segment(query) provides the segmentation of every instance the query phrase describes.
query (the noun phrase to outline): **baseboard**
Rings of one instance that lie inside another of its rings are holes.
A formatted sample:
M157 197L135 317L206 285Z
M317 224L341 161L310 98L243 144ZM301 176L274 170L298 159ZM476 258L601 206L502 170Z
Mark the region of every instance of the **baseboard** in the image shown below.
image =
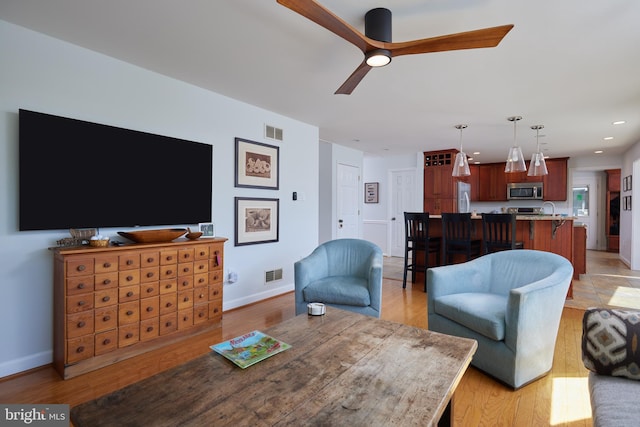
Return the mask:
M53 351L51 350L42 352L20 358L7 361L0 364L0 379L5 377L35 368L52 363L53 357Z
M237 308L263 300L269 298L293 291L294 289L294 284L289 284L285 285L275 288L271 287L266 291L250 295L244 297L229 301L223 301L223 312L229 310Z

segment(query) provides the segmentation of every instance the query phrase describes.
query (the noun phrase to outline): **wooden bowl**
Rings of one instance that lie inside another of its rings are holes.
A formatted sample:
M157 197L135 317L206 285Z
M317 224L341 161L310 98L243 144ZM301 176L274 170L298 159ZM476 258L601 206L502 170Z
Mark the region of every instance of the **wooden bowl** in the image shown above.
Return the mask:
M137 243L152 243L169 242L185 234L188 230L175 228L173 229L168 229L146 230L127 232L118 232L118 234Z
M201 232L190 232L185 235L186 238L191 240L195 240L202 236L203 233Z

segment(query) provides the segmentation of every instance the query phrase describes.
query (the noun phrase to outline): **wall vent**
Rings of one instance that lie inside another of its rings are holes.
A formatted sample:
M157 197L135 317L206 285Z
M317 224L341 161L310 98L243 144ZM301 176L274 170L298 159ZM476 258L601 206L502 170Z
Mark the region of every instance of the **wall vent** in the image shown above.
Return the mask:
M274 281L281 280L283 275L283 271L282 268L281 268L265 272L265 284L267 284Z
M265 138L279 141L283 141L283 130L279 128L265 124Z

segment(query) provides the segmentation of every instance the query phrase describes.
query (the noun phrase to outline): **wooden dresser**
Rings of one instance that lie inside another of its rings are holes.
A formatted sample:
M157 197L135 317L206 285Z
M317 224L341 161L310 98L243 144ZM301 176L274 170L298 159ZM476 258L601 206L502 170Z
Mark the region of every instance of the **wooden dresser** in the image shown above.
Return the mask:
M90 247L54 248L54 366L63 378L69 378L166 345L219 324L222 318L223 256L225 237L192 241L183 239L168 243L134 244L116 247Z

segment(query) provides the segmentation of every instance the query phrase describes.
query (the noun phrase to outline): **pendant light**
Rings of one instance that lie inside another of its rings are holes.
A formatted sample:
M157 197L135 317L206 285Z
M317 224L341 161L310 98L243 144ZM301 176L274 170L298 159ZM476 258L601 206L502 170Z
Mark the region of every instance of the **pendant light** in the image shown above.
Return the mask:
M516 138L516 126L517 122L523 118L520 116L513 116L506 119L514 123L514 145L510 148L508 156L506 162L505 172L509 173L516 172L522 172L526 171L526 167L524 159L521 148L518 146Z
M536 130L536 134L537 150L532 156L528 172L528 176L543 176L548 174L545 160L543 155L540 149L539 136L539 130L544 128L544 125L535 125L530 128Z
M453 177L470 176L470 171L467 157L463 150L462 145L462 130L468 127L466 124L459 124L454 127L460 130L460 151L456 155L453 168L452 175Z

